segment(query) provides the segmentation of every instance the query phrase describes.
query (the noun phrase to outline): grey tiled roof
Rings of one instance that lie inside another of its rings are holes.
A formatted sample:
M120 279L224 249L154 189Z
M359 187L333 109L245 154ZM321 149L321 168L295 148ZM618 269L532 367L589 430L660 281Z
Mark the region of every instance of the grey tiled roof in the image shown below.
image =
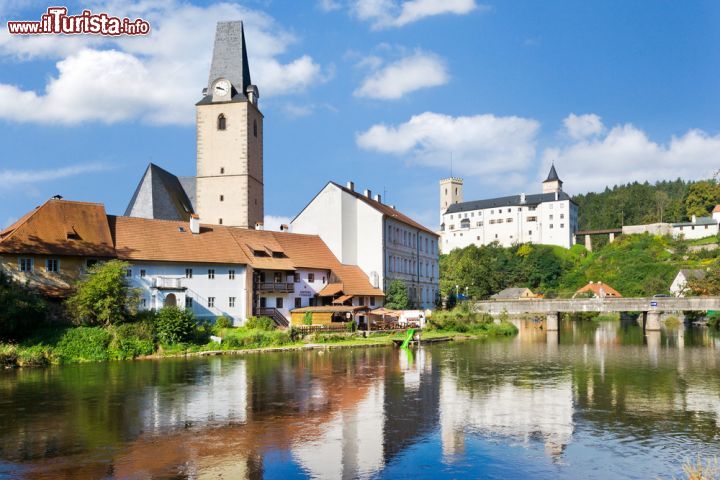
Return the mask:
M543 183L547 182L556 181L561 181L559 178L556 170L554 164L553 164L546 179Z
M175 220L189 220L190 216L194 211L193 205L180 180L174 175L156 165L151 163L147 168L135 191L125 212L126 216L154 219ZM189 186L194 185L194 181L185 183Z
M714 218L710 217L700 217L696 218L696 222L686 222L672 223L673 227L685 226L702 225L717 225L718 223Z
M251 80L243 25L242 21L226 21L217 23L211 66L208 83L208 92L213 81L220 77L227 78L240 95L245 96L247 87L252 84Z
M521 195L515 195L482 200L471 201L453 204L449 206L445 213L453 213L470 211L497 207L522 206L536 206L544 202L556 201L555 197L555 193L545 193L543 194L531 194L525 196L525 202L521 204ZM558 200L567 200L572 201L571 197L566 192L558 192Z

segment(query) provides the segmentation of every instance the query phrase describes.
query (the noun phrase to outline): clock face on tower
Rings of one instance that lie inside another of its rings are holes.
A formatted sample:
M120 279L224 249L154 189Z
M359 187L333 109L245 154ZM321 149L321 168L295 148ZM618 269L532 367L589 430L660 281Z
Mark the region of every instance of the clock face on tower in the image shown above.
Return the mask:
M213 91L214 95L220 97L228 96L230 94L231 86L230 81L222 79L216 82Z

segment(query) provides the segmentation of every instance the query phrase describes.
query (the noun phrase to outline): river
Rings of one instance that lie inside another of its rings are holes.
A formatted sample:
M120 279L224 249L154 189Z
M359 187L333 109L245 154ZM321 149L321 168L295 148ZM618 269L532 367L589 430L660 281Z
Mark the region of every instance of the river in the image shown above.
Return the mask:
M422 347L409 354L393 348L363 348L61 366L44 369L21 369L0 371L0 478L56 479L61 478L414 478L680 478L684 461L720 456L720 409L719 340L705 329L652 332L647 336L632 322L563 322L559 334L547 333L526 322L515 339L457 342Z

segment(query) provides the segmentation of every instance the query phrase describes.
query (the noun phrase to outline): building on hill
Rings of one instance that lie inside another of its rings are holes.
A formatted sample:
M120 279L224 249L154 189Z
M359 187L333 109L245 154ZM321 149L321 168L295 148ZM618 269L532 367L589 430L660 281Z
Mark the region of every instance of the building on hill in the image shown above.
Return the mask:
M619 298L623 296L619 292L609 285L602 282L596 282L590 281L587 285L577 290L573 296L573 298L586 296L590 296L596 298Z
M507 288L489 297L495 300L521 300L532 299L539 298L530 289L526 288Z
M204 224L193 214L187 222L107 215L102 205L51 199L0 233L0 268L12 278L42 293L62 298L72 293L74 284L98 261L119 259L130 263L127 275L130 285L141 290L141 308L150 309L173 306L192 310L197 317L210 319L222 316L230 317L239 326L251 315L269 315L279 324L286 325L293 309L317 305L329 305L341 297L347 306L379 306L383 304L384 293L373 285L358 266L342 264L318 236L265 231ZM368 321L363 315L357 315L358 324Z
M398 279L406 284L411 305L422 308L432 308L439 294L438 234L400 212L394 206L383 203L380 194L373 197L370 189L362 193L355 191L354 182L348 182L346 186L329 182L291 222L291 232L319 235L342 263L358 265L370 278L373 286L386 291L391 281Z
M542 193L527 195L523 193L518 195L473 201L463 201L463 180L458 178L445 179L440 181L441 250L446 253L456 248L463 248L472 244L480 246L496 242L503 246L508 247L518 243L532 243L557 245L568 248L572 245L573 237L578 227L578 208L569 195L562 190L563 185L553 164L542 186Z
M196 105L197 153L196 177L177 177L152 163L143 176L126 210L126 215L141 218L172 220L187 220L192 213L198 214L202 220L214 224L251 228L263 223L264 213L263 152L263 116L258 107L259 91L252 83L242 21L218 22L208 83L202 91L202 98Z
M672 224L673 237L681 237L687 240L693 240L718 235L719 231L718 222L716 215L720 215L713 212L713 216L709 217L697 217L693 215L690 221L677 223Z
M677 297L684 297L688 290L687 285L690 280L698 279L702 279L706 276L706 271L701 269L681 269L676 276L671 284L669 289L672 294Z

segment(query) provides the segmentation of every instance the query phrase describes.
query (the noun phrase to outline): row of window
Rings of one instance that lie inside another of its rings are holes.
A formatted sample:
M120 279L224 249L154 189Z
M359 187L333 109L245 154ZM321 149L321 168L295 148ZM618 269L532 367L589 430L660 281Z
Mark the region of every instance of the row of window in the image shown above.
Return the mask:
M226 130L227 126L227 119L224 114L221 113L218 117L217 120L217 129L222 131ZM254 137L257 137L258 129L256 120L253 120L253 133Z
M287 274L286 279L287 283L300 283L301 279L301 276L299 272L295 272L292 274ZM274 272L273 279L274 283L283 283L283 272ZM306 278L307 282L311 283L315 282L315 272L308 272ZM259 281L262 283L266 283L266 273L261 271L259 274ZM327 279L323 274L322 279L322 283L325 284Z
M388 271L394 273L415 274L417 264L415 259L407 259L389 254L388 259ZM435 262L430 262L420 261L420 274L424 274L425 277L431 276L435 277Z
M387 242L393 244L400 244L409 248L415 248L417 239L417 234L388 224L387 231ZM420 237L420 241L417 245L421 252L430 253L435 251L435 245L434 240Z

